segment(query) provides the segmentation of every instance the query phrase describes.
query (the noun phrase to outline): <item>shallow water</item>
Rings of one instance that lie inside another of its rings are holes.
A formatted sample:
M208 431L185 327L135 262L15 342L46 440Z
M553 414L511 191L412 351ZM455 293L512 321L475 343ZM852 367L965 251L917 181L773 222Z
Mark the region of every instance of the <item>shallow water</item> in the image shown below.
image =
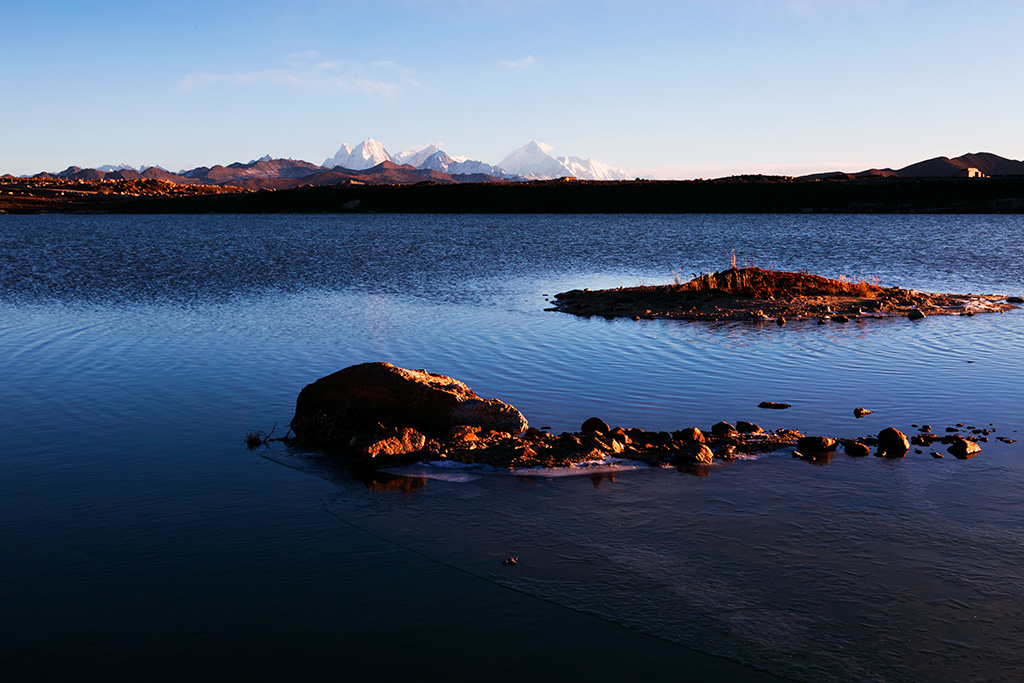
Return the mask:
M817 326L582 319L542 310L557 291L659 282L727 266L731 249L760 265L858 277L930 291L1024 293L1023 218L1006 216L388 216L3 216L0 223L0 412L5 419L0 486L0 537L5 559L0 594L7 618L0 653L28 677L76 671L119 676L303 671L314 678L339 670L440 671L453 678L541 675L562 668L600 679L691 670L696 678L781 675L800 680L1015 680L1021 657L1022 462L1020 445L991 441L969 462L914 453L900 461L838 457L822 468L780 454L716 467L704 478L655 469L549 480L471 473L461 481L432 480L388 488L278 446L260 456L240 445L248 429L285 431L299 388L320 376L357 362L381 360L456 376L481 394L511 401L536 425L568 431L595 414L614 424L666 429L740 419L838 436L858 436L912 424L994 426L997 434L1020 438L1023 313ZM788 411L759 411L762 399L792 403ZM860 405L876 411L861 421L852 416ZM507 555L521 556L515 568L500 566Z

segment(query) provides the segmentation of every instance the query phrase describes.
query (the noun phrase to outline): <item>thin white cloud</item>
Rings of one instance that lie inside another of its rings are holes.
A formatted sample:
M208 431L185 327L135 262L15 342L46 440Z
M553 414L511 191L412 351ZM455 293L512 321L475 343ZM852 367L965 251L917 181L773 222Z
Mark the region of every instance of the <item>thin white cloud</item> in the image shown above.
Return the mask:
M519 60L503 60L498 62L497 67L502 68L507 68L519 70L528 69L534 67L537 63L537 59L531 55L527 55Z
M555 150L554 146L544 142L537 142L538 147L544 152L549 154Z
M374 62L367 67L357 62L344 60L329 60L315 50L289 55L283 67L239 72L195 72L187 74L178 82L178 89L188 92L211 85L226 85L240 87L282 86L324 92L348 92L393 97L400 92L400 82L414 86L419 85L406 75L397 80L378 72L382 70L412 73L391 62Z

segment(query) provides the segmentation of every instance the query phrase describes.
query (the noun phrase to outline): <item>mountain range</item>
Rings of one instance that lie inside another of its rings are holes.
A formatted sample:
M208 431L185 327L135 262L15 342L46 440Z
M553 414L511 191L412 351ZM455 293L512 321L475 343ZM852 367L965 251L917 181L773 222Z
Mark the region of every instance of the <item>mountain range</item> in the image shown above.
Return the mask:
M407 184L427 181L439 183L517 181L573 177L590 180L626 179L626 174L596 160L573 157L550 157L535 140L509 155L501 165L493 165L466 157L449 155L435 145L391 155L379 141L369 138L354 147L344 144L320 166L303 160L275 159L268 155L249 162L194 168L173 173L159 166L136 169L124 164L103 166L94 169L72 166L56 174L42 173L36 177L56 177L91 181L155 179L185 184L229 185L250 189L286 189L306 185L318 186L342 183L387 184Z
M154 179L183 184L230 185L252 190L274 190L340 184L411 184L423 182L452 183L544 180L571 177L582 180L626 180L627 174L598 160L575 157L552 157L538 141L532 140L494 165L462 156L450 155L435 145L391 155L376 139L368 138L354 147L345 144L320 166L303 160L275 159L268 155L250 162L194 168L173 173L159 166L136 169L123 164L102 166L94 170L72 166L56 174L42 173L35 177L57 177L92 181ZM988 176L1024 175L1024 161L1016 161L985 152L965 154L956 158L938 157L915 163L899 169L874 168L854 173L839 171L801 176L799 180L828 180L833 179L951 177L968 174L966 169L973 168Z

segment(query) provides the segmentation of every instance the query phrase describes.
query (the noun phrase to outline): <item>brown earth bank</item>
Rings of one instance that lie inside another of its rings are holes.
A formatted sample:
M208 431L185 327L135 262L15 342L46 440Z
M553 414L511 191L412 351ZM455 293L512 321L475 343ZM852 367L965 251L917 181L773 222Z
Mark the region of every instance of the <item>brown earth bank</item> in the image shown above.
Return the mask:
M15 178L7 176L0 178L0 213L81 212L117 213L119 205L143 198L174 198L236 194L244 191L238 187L194 184L183 184L148 178L138 178L129 180L41 178Z
M287 189L252 191L225 185L177 185L171 182L160 192L133 193L131 180L84 180L75 188L75 180L0 177L0 210L9 213L63 212L68 213L321 213L371 212L390 213L925 213L1024 213L1024 177L973 179L939 178L881 178L802 179L774 176L745 176L712 180L675 181L595 181L561 180L526 182L479 182L445 183L430 181L402 184L349 182ZM102 187L130 188L123 192L103 192Z
M385 363L365 363L344 369L308 385L299 393L289 435L279 440L298 448L322 450L345 463L375 469L409 463L444 461L492 466L497 468L566 467L634 461L656 466L674 466L701 475L715 462L790 448L794 457L821 464L829 461L840 449L849 457L876 456L897 458L942 444L949 454L962 459L974 457L997 429L991 425L981 428L961 424L936 434L930 425L921 425L912 437L892 427L856 440L808 435L792 429L764 430L753 422L719 422L706 431L694 426L671 431L650 431L634 427L611 426L596 417L586 420L577 432L554 433L531 427L517 409L496 399L482 399L459 380L421 370L408 370ZM275 440L260 431L246 436L250 449ZM759 408L785 409L787 404L764 402ZM857 407L855 417L864 417L872 411ZM939 451L931 450L932 458L944 457Z
M627 317L635 319L727 320L772 321L784 326L786 320L816 318L821 322L847 323L855 319L873 319L900 316L919 319L932 315L972 315L985 312L1001 312L1017 308L1014 304L1023 302L1018 298L999 295L948 294L929 293L895 287L884 288L870 282L830 279L804 272L784 272L753 267L732 269L698 276L688 282L678 281L672 284L601 290L578 289L556 294L554 307L547 310L565 312L580 316Z

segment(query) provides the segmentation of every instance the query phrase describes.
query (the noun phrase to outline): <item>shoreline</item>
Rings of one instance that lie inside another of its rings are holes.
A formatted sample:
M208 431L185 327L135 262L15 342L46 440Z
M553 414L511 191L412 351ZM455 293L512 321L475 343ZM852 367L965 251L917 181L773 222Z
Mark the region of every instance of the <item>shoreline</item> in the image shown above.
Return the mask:
M192 214L197 213L464 213L498 214L563 213L567 214L798 213L894 214L905 213L966 213L1024 214L1024 176L1014 176L980 179L932 178L895 179L891 178L810 180L770 176L747 176L710 180L679 180L585 181L570 179L510 183L438 183L305 186L291 189L250 191L227 185L181 185L159 181L51 181L6 176L0 179L0 213Z

